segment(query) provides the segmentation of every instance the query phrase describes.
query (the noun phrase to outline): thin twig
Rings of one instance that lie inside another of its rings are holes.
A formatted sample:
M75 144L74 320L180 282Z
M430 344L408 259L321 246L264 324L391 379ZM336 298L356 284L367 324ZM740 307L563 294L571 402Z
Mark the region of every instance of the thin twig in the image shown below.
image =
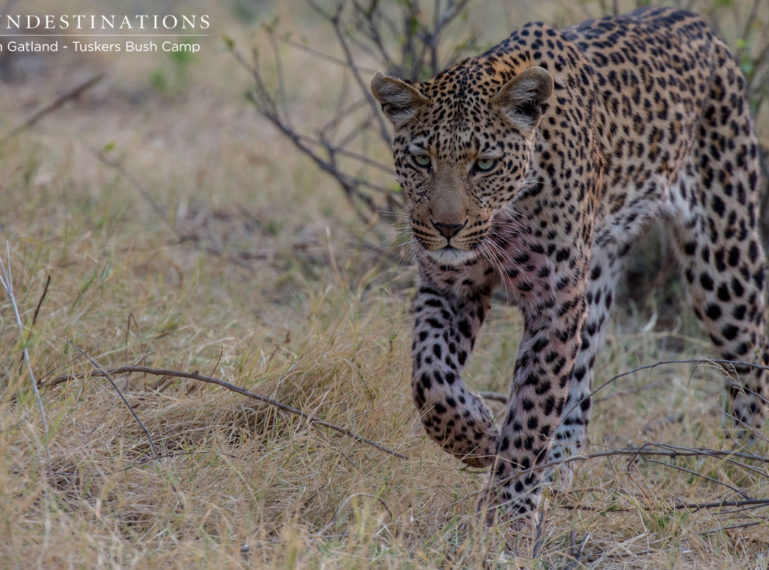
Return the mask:
M764 477L769 477L769 475L754 468L734 460L736 458L759 462L765 464L769 464L769 457L744 452L725 450L718 450L703 448L687 448L672 446L663 443L647 442L643 447L619 449L583 455L576 455L534 466L527 469L515 472L508 481L533 472L543 472L552 467L559 466L567 463L587 461L599 458L611 458L619 456L630 456L632 461L638 457L652 457L657 456L674 458L681 457L708 457L721 458L725 461ZM655 447L660 449L650 449ZM769 499L766 500L769 505Z
M315 49L310 46L293 40L287 35L277 36L277 39L281 42L293 47L304 51L316 57L336 64L343 67L348 68L349 64L347 61L340 59ZM373 76L379 70L362 66L356 64L353 68L359 72L369 74Z
M170 223L166 209L158 203L152 195L137 178L119 163L106 157L103 153L95 149L91 149L91 151L97 159L105 165L114 170L122 177L126 179L148 203L152 209L157 215L180 240L185 238L174 225Z
M142 366L124 366L107 370L98 369L91 374L99 376L114 375L134 372L159 376L168 376L199 381L214 384L234 392L270 405L284 412L299 416L315 424L331 429L362 443L366 444L401 459L407 459L407 456L340 426L333 424L301 410L266 396L260 395L221 379L202 375L195 372L187 372L174 370L153 368ZM83 374L70 374L57 377L48 382L41 380L40 387L51 387L74 379L83 378Z
M737 461L731 457L726 456L725 461L745 470L753 473L763 478L769 478L769 474L753 467ZM663 443L655 443L651 445L665 449L669 449L677 452L681 450L686 451L690 449ZM715 456L712 450L700 450L699 454L703 456ZM769 458L763 457L761 462L765 463L769 463Z
M27 129L33 126L45 116L55 111L70 100L76 98L88 89L97 83L105 76L104 72L91 77L68 91L62 94L50 103L37 111L22 123L7 133L0 141L0 145L3 145L16 136Z
M700 533L701 535L705 535L717 533L729 530L741 529L759 525L767 525L767 520L760 520L758 521L754 521L743 523L735 524L723 527L708 530Z
M537 559L544 544L545 514L545 508L548 501L542 500L539 509L539 516L535 531L535 539L532 551L532 558Z
M570 534L570 543L569 554L572 559L566 567L567 569L576 568L581 561L584 549L585 546L590 537L590 533L587 533L577 548L574 531L572 530Z
M695 503L675 503L667 507L673 510L698 510L728 507L736 507L765 506L769 507L769 499L745 499L743 500L728 500L707 502ZM616 508L612 506L604 508L578 504L561 504L557 507L567 510L580 510L603 513L614 512L630 512L631 508Z
M693 470L662 461L650 458L646 460L650 463L656 464L671 468L706 480L716 484L724 486L745 499L750 499L749 495L740 489L722 481L708 476Z
M34 327L37 321L38 315L41 308L43 302L47 294L51 280L51 276L50 273L47 277L45 285L37 304L33 315L33 319L30 328Z
M698 510L714 508L730 507L759 506L769 506L769 499L746 499L742 500L716 501L711 502L693 503L679 503L672 505L671 509L678 510Z
M108 158L103 153L91 148L91 152L105 165L113 169L130 183L149 204L151 208L172 232L180 243L191 242L200 250L206 253L220 257L233 264L248 270L255 271L254 267L231 255L226 254L218 249L202 244L200 238L186 235L181 232L169 221L167 211L156 201L152 195L135 176L134 176L119 163Z
M104 377L108 380L123 402L145 435L149 443L154 460L158 462L160 469L163 466L159 464L161 456L148 430L122 392L119 388L109 372L104 369L89 355L79 347L70 341L66 341L71 346L90 362L99 373L99 375ZM184 509L184 503L181 494L167 472L168 482L176 495L180 508Z
M341 155L377 169L394 177L396 172L391 167L373 159L342 147L334 149L336 150L334 151ZM322 146L327 149L329 144L328 142L324 141L299 133L299 137L308 143L315 145Z
M649 443L639 448L629 448L593 453L585 455L574 455L561 460L550 462L536 469L539 470L567 463L603 458L621 456L632 456L643 457L647 456L678 457L685 457L704 456L730 458L735 457L769 464L769 457L737 451L708 449L702 448L682 448L674 450L665 449L663 444ZM647 446L663 447L663 449L651 449Z
M691 364L700 365L715 364L722 365L722 371L726 365L735 368L750 368L769 371L769 367L755 363L722 359L715 359L693 358L694 359L672 360L666 360L640 366L616 375L597 387L588 394L563 411L562 416L565 418L585 400L591 398L597 393L612 384L623 378L642 371L654 369L666 365Z
M273 60L275 67L275 74L277 78L278 88L277 92L279 105L283 115L289 127L292 127L290 115L288 111L288 100L281 55L275 36L266 26L267 34L272 50L273 56Z
M45 453L47 469L51 473L51 461L48 443L49 433L48 424L41 396L38 389L38 385L33 372L27 344L24 340L24 328L14 294L12 268L11 263L9 242L6 242L6 258L7 266L0 255L0 281L12 306L22 345L23 356L32 385L41 418L43 433L43 445Z
M45 285L37 304L33 315L33 319L28 331L26 343L31 339L32 330L36 324L40 309L45 298L46 297L51 280L50 273L47 277ZM22 353L20 360L20 365L24 361L24 357Z
M392 142L389 132L382 115L379 111L379 105L371 93L367 85L364 84L360 76L355 69L355 58L347 40L347 37L341 27L341 15L343 7L343 3L341 3L335 15L330 15L318 6L314 0L307 0L308 4L318 13L328 20L334 29L338 43L342 49L348 66L352 71L354 79L360 90L361 94L369 103L379 125L378 132L383 141L390 147Z
M133 417L144 433L149 443L154 460L158 460L160 455L152 438L148 430L122 392L117 385L110 373L99 365L94 359L79 347L70 341L67 342L71 346L89 361L99 373L98 375L104 377L108 380L123 402Z

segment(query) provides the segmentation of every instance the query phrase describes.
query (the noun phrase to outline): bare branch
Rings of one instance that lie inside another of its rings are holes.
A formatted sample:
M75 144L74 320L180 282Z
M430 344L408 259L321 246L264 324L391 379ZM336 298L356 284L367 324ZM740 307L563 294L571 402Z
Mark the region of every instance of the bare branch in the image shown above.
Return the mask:
M365 8L356 0L352 0L353 12L357 19L355 28L361 28L365 40L374 45L373 51L365 42L355 40L357 39L350 34L349 39L370 54L378 57L389 73L404 72L391 56L386 48L379 22L385 24L389 29L391 34L395 36L402 36L403 41L409 41L410 34L403 32L383 11L378 9L377 3L371 3L371 8ZM402 5L408 10L409 1Z
M136 373L165 376L198 381L217 385L231 391L270 405L284 412L302 417L312 424L316 424L338 432L357 441L361 442L401 459L407 459L406 456L385 446L342 427L323 420L299 409L266 396L260 395L221 379L202 375L195 372L188 372L166 369L160 369L141 366L124 366L107 370L100 368L92 362L97 369L90 375L110 377L114 375ZM56 377L49 381L41 381L39 386L48 388L71 380L84 378L84 374L69 374Z
M750 499L750 497L742 490L729 484L695 471L676 465L653 459L647 459L648 462L660 465L677 470L725 487L744 498L745 499Z
M278 89L278 103L285 121L287 124L291 125L291 119L288 110L288 106L282 60L273 31L267 29L267 34L273 53L273 59L275 66L275 73L277 77Z
M733 507L742 507L769 506L769 499L746 499L742 500L730 500L695 503L673 503L669 508L676 510L698 510L714 508ZM561 504L557 507L569 510L581 510L597 512L629 512L631 509L623 508L600 508L584 505Z
M157 202L149 191L128 171L123 166L117 162L107 158L103 153L92 148L91 151L100 162L114 170L129 182L144 199L149 204L151 208L177 238L182 239L184 236L169 221L167 211Z
M44 300L46 297L51 281L51 276L52 275L48 274L43 290L37 304L33 315L33 319L30 328L34 327L37 321L38 316Z
M762 518L761 520L756 521L752 521L744 523L735 524L717 528L708 530L699 534L705 535L723 532L727 530L732 530L746 528L762 524L766 524L766 518Z
M585 455L576 455L560 460L547 463L541 466L537 466L535 470L544 470L565 463L588 461L593 459L623 456L630 456L631 458L656 456L673 458L682 457L706 457L723 458L727 460L737 458L769 464L769 457L743 452L727 450L719 450L700 448L665 449L665 444L653 443L648 443L639 448L616 449L603 452L597 452ZM659 446L663 449L652 449ZM745 464L737 464L743 467ZM530 471L535 469L531 467Z
M133 408L121 391L108 371L104 370L93 358L71 341L67 341L69 345L73 347L78 352L83 356L94 366L101 376L107 378L113 388L117 393L145 435L149 443L153 457L156 461L160 461L160 455L155 444L146 427L138 416ZM183 501L181 495L170 477L168 481L176 495L180 505L183 509Z
M642 371L654 369L666 365L692 364L696 365L709 364L713 364L732 367L759 369L769 371L769 366L764 366L756 363L718 359L711 359L693 358L695 359L671 360L659 361L654 363L640 366L614 376L590 392L590 394L574 404L570 407L564 410L562 416L567 417L569 413L582 403L582 401L588 398L592 398L595 394L612 384L623 378Z
M450 0L445 10L436 15L436 23L433 29L426 39L425 43L428 43L430 47L431 59L430 66L433 74L437 74L440 70L440 64L438 58L438 49L441 41L441 37L447 26L451 24L467 7L469 0L461 0L458 2ZM437 5L435 10L440 11Z
M138 416L117 385L109 372L104 369L91 357L87 353L70 341L67 342L72 347L89 361L99 373L98 375L104 377L108 380L140 427L144 433L149 443L152 452L153 458L157 460L159 458L159 454L155 444L146 427Z
M340 8L334 16L329 19L334 29L337 39L343 51L347 64L351 69L355 80L364 98L368 101L379 124L379 134L383 141L390 147L392 143L388 128L382 114L379 110L379 105L371 93L367 85L364 84L360 76L355 69L355 60L344 32L343 32L340 18L341 16L343 3L340 3ZM326 14L318 8L314 0L308 0L308 3L321 13Z
M149 191L144 187L142 183L119 163L108 158L103 153L91 148L91 152L105 165L115 170L130 183L130 184L148 203L153 211L165 224L175 236L179 243L192 242L200 250L206 253L220 257L233 264L251 271L256 270L253 266L231 255L229 255L218 249L201 243L199 237L186 235L181 232L169 221L167 211L157 202Z
M1 146L22 132L32 127L43 118L57 110L67 102L78 97L85 91L100 81L104 77L105 73L100 73L89 78L62 94L51 102L34 113L22 123L7 133L0 141Z
M734 507L757 506L769 506L769 499L745 499L743 500L717 501L697 503L680 503L672 505L672 508L676 510L698 510L712 508Z
M769 478L769 474L766 473L736 460L729 456L725 456L725 461L748 471L752 472L762 478ZM687 452L691 451L690 448L683 448L678 446L674 446L670 444L658 443L652 444L653 445L660 448L672 450L676 452L686 451ZM717 457L713 450L702 449L698 451L698 455L713 457ZM764 457L760 462L769 463L769 458Z
M315 49L310 46L304 44L293 40L286 35L276 37L278 41L306 52L318 58L346 68L350 68L349 64L346 60L340 59ZM364 73L372 75L381 70L355 64L353 69L361 73Z

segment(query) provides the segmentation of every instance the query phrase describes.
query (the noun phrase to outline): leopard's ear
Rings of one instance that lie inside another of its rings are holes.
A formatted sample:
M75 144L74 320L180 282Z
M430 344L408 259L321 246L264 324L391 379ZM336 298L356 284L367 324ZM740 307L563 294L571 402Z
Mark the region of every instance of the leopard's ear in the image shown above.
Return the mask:
M414 118L418 110L430 101L414 87L395 77L385 76L381 73L376 73L371 82L371 92L381 105L384 112L396 128L401 126Z
M505 84L491 100L492 105L496 106L511 123L526 132L532 131L538 124L544 111L545 104L549 99L552 93L554 85L553 79L549 72L542 67L534 66L520 73Z

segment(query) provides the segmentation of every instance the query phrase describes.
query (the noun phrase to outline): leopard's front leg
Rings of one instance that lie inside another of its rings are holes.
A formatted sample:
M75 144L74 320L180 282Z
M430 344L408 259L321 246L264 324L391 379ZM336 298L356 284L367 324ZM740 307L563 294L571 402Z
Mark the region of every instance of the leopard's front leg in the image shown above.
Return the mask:
M509 409L501 427L497 450L497 460L482 507L500 508L502 516L512 516L534 524L541 495L540 486L543 470L569 389L569 383L580 344L581 330L588 311L580 278L573 276L568 280L570 286L556 287L551 291L533 298L523 298L520 302L525 321L525 331L519 348ZM556 283L567 283L559 279Z
M479 396L469 391L462 381L461 374L474 345L475 339L490 305L490 290L487 286L471 289L447 289L423 279L414 301L415 321L413 351L413 369L412 386L413 396L426 431L445 450L471 466L486 467L492 464L497 445L497 429L493 422L490 412Z

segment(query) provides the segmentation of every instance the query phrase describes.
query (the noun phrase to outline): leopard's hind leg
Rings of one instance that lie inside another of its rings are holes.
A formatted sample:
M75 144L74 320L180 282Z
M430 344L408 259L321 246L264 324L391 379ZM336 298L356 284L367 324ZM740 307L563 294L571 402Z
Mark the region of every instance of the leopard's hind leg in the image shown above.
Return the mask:
M707 331L721 358L764 365L769 364L769 345L766 334L764 289L766 261L758 231L758 149L744 93L744 81L730 58L722 61L699 125L696 141L688 165L681 171L674 195L675 212L672 217L678 254L695 312ZM737 365L733 369L737 377L727 380L727 412L742 432L760 428L764 420L769 392L766 373L762 369Z

